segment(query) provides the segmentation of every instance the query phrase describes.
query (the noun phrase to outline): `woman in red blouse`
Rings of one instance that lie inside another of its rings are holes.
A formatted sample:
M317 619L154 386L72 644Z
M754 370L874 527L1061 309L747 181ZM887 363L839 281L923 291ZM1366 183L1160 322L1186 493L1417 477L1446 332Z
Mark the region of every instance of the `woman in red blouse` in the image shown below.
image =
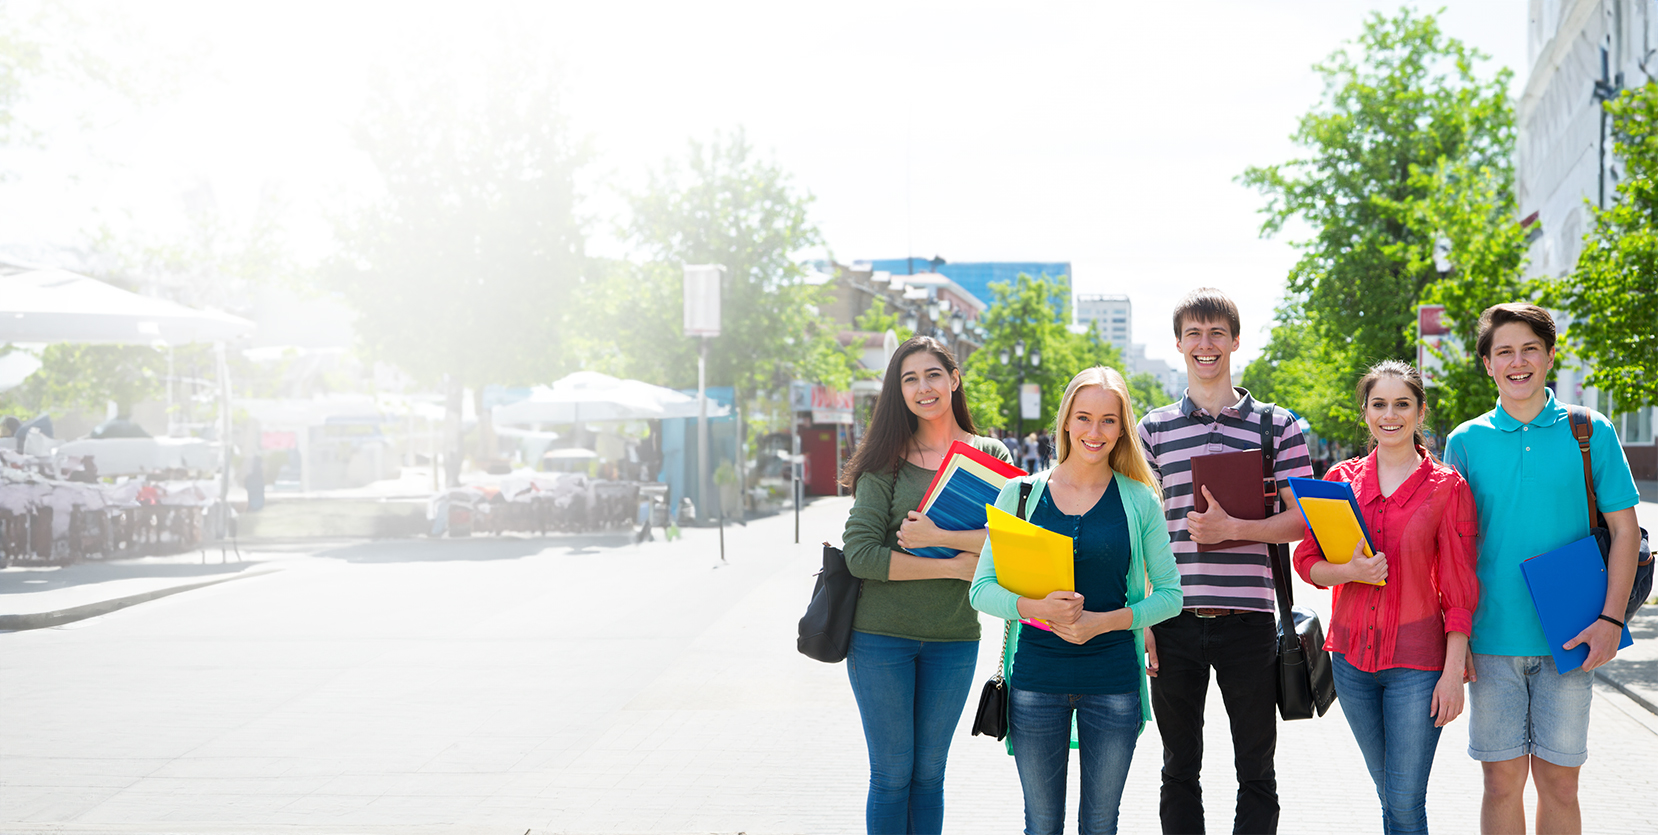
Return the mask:
M1325 474L1325 480L1350 482L1378 553L1366 559L1360 545L1345 563L1328 562L1309 531L1296 551L1295 568L1308 583L1333 588L1333 617L1325 647L1333 654L1334 677L1340 702L1378 790L1386 833L1426 833L1425 791L1441 728L1463 712L1466 649L1478 593L1475 544L1476 518L1471 490L1458 473L1429 454L1420 424L1426 412L1420 374L1407 363L1388 361L1373 366L1358 385L1364 421L1373 438L1370 455L1342 462Z

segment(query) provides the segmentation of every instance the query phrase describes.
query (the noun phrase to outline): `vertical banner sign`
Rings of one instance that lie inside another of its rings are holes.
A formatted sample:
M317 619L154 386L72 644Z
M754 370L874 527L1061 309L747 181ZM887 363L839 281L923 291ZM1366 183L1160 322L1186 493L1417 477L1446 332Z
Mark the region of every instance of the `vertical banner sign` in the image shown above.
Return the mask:
M1022 419L1035 420L1041 418L1041 392L1040 385L1035 383L1026 383L1020 387L1020 410Z
M1443 352L1455 346L1450 341L1450 330L1443 320L1445 305L1419 305L1417 310L1419 333L1417 366L1421 373L1425 387L1436 386L1445 361L1434 351Z
M684 335L694 337L713 337L719 335L721 323L720 290L722 267L718 265L684 265Z
M812 423L817 424L852 424L854 399L852 392L839 392L825 386L813 386L811 393L811 401Z

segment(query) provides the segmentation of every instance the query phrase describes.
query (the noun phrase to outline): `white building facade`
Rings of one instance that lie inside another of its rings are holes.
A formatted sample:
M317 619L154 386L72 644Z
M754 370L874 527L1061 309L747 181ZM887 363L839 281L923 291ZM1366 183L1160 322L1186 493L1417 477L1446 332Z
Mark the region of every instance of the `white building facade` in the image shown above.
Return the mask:
M1589 206L1611 204L1624 171L1614 156L1610 117L1603 115L1602 102L1623 89L1643 85L1658 73L1658 0L1529 0L1528 41L1529 75L1518 107L1517 180L1519 211L1535 231L1528 250L1530 276L1567 279L1583 247L1583 236L1593 225ZM1637 479L1658 479L1658 456L1653 446L1654 408L1621 409L1596 390L1583 387L1584 369L1560 367L1557 373L1557 396L1564 402L1586 404L1610 415L1617 424Z

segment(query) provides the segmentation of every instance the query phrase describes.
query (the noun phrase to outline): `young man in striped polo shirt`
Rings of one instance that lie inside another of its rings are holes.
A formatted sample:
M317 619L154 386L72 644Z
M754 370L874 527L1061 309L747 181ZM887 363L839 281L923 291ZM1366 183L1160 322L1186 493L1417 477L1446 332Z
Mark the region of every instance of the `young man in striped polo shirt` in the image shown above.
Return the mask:
M1305 523L1291 510L1261 521L1233 518L1210 496L1207 513L1195 513L1190 473L1193 456L1261 448L1263 420L1269 420L1275 446L1274 470L1281 486L1288 477L1312 477L1305 437L1286 410L1257 403L1247 392L1232 385L1231 356L1239 346L1240 321L1235 303L1218 290L1203 287L1188 294L1175 309L1173 320L1178 349L1184 357L1190 385L1180 401L1148 412L1139 424L1140 438L1163 485L1167 521L1182 579L1185 608L1179 616L1152 627L1146 641L1153 711L1164 747L1160 809L1163 833L1204 833L1200 779L1205 701L1212 667L1230 720L1238 784L1234 833L1274 833L1280 816L1274 769L1276 738L1276 642L1274 587L1266 543L1299 540ZM1198 552L1198 545L1241 539L1251 544L1222 551ZM1286 504L1290 491L1280 487Z

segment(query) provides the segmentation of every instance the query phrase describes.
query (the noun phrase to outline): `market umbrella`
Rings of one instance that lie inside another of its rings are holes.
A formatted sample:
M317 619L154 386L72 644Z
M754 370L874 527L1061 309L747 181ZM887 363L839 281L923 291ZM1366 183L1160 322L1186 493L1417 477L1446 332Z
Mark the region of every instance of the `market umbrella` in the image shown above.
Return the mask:
M550 386L536 386L529 398L493 409L492 419L499 424L570 423L592 421L631 420L697 417L698 398L636 380L624 380L596 372L574 372ZM719 417L728 413L726 407L709 401L707 412L709 417Z

